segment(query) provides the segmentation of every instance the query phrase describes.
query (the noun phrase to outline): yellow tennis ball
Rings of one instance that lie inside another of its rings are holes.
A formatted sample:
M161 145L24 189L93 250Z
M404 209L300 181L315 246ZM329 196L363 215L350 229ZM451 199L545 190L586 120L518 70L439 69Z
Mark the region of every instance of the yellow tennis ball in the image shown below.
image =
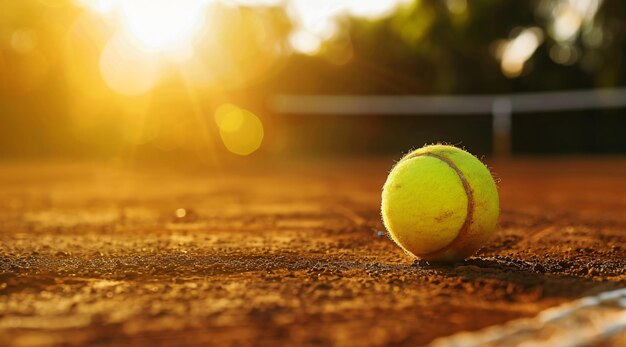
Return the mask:
M400 247L413 256L430 261L452 262L463 259L473 254L488 240L495 230L499 213L499 201L497 187L489 170L481 161L469 153L453 146L443 145L429 145L416 150L403 157L391 171L383 187L381 210L384 224L393 239Z

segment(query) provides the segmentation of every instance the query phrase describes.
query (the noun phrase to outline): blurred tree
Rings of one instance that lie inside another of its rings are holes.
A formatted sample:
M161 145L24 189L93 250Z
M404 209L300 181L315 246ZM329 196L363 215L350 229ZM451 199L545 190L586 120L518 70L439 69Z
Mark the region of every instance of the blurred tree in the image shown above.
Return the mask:
M179 139L206 137L217 142L216 129L202 130L213 125L212 112L220 103L233 102L258 113L267 127L267 143L285 147L277 129L284 123L266 107L267 100L280 93L313 94L479 94L626 86L626 73L622 62L626 53L626 5L623 1L575 0L496 1L492 0L416 0L405 3L394 12L378 20L345 16L338 18L333 37L323 42L317 55L292 54L291 33L301 27L282 1L264 1L268 6L254 7L252 1L243 1L247 6L236 8L233 1L220 3L211 21L204 23L203 38L194 43L195 64L204 68L197 71L187 65L189 72L181 79L180 66L168 65L162 82L145 95L136 98L117 94L103 80L100 57L107 41L119 27L105 14L87 10L70 1L11 0L2 5L0 16L0 154L14 156L37 155L116 155L134 146L192 152L197 145ZM573 122L565 115L554 114L549 117L514 118L517 127L515 151L535 151L540 148L571 142L562 151L626 151L626 139L621 134L626 125L620 109L578 114ZM356 121L320 120L321 133L330 122L338 125L342 142L365 146L376 138L388 144L390 152L423 141L473 139L479 148L489 150L490 121L487 117L465 121L381 119L367 118L367 126ZM543 136L558 134L548 142L535 138L534 128L546 129ZM143 132L131 142L128 134ZM569 139L566 134L580 134ZM305 122L304 116L294 122Z
M626 84L626 76L621 62L626 49L625 3L613 1L601 2L596 14L579 14L581 23L575 30L575 34L561 41L551 33L559 15L559 6L570 6L575 2L550 0L505 2L484 0L467 2L463 0L417 0L387 18L377 21L363 19L345 18L340 23L344 31L325 43L318 57L294 56L286 68L270 83L277 91L299 93L371 93L382 94L415 93L425 94L494 93L608 87ZM541 43L530 55L520 75L510 79L502 72L497 54L498 45L504 40L512 40L523 28L541 27ZM336 60L336 54L348 50L349 58Z

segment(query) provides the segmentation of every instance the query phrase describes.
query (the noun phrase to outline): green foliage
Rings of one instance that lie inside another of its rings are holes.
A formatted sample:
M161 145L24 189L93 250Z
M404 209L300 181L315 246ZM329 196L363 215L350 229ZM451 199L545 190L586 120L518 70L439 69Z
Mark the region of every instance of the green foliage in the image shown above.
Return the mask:
M625 7L622 2L605 1L590 21L583 23L577 34L567 42L560 42L551 37L553 16L559 1L471 1L463 11L455 13L446 5L446 1L419 0L401 8L390 17L377 21L352 18L342 22L348 38L342 36L341 41L348 42L353 52L353 59L339 66L322 62L326 51L318 58L294 57L284 76L279 75L277 83L283 91L322 93L492 93L607 87L626 84L626 75L621 62L625 51L626 32L623 25L626 21ZM496 52L497 44L512 38L523 29L538 26L543 32L543 41L526 62L520 76L512 78L503 75ZM572 61L556 61L555 56L562 47L576 55ZM294 74L299 70L300 82L297 86L290 86L281 80ZM602 42L589 44L589 33L594 30L593 34L602 36Z

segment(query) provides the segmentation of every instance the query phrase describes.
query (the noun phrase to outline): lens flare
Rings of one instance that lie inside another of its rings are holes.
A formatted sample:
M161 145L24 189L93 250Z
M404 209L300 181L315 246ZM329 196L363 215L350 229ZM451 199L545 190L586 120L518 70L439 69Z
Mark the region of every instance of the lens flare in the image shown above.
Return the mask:
M231 104L224 104L217 109L214 117L219 129L220 136L226 148L231 152L238 155L245 156L250 154L258 150L262 143L264 135L263 125L258 117L252 113L248 111Z
M129 38L120 34L116 34L106 45L101 55L100 62L100 70L103 77L108 86L120 94L129 95L137 95L145 93L151 90L159 80L159 68L158 63L149 53L142 50L130 42Z
M11 37L11 47L19 53L24 54L28 53L34 50L37 46L38 41L36 32L32 30L26 29L21 29L14 32Z
M243 111L237 107L231 104L224 104L218 108L215 114L215 120L220 130L226 132L235 132L240 129L243 123L244 118Z
M203 22L207 1L201 0L181 0L177 1L165 0L130 0L121 2L122 17L125 28L138 42L146 48L160 51L172 49L177 49L191 41Z

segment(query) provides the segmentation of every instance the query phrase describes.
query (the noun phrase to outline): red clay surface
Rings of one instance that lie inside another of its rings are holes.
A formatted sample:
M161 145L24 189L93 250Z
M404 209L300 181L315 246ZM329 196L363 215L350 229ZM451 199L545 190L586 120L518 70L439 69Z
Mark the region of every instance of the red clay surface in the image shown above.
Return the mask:
M96 165L0 164L0 346L80 345L99 346L244 345L386 345L415 346L464 330L474 330L520 317L533 316L543 309L586 295L626 286L626 159L587 159L516 160L490 163L499 179L502 211L497 235L472 258L454 265L440 266L412 260L385 236L379 214L380 190L393 161L373 160L275 165L261 170L256 166L234 172L210 170L142 170L131 172Z

